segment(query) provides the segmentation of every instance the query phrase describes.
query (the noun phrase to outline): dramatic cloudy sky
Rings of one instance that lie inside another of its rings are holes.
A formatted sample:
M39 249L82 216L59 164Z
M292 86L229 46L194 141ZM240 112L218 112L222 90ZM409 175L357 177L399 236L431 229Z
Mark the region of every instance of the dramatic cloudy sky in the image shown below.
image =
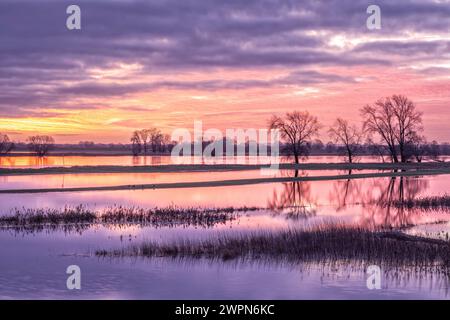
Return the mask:
M450 142L450 0L347 1L219 0L156 0L152 1L114 0L65 1L27 0L0 0L0 132L7 133L16 140L23 140L32 133L53 134L58 142L76 142L80 140L92 140L100 142L126 142L134 128L158 127L169 134L174 128L192 128L194 120L202 120L205 128L264 128L271 114L295 110L307 110L317 115L326 128L338 116L360 123L359 108L381 97L397 93L409 96L424 113L425 134L431 139ZM66 7L77 3L82 9L82 31L69 31L66 27ZM371 3L381 6L382 30L366 29L367 8ZM324 128L322 138L327 141Z

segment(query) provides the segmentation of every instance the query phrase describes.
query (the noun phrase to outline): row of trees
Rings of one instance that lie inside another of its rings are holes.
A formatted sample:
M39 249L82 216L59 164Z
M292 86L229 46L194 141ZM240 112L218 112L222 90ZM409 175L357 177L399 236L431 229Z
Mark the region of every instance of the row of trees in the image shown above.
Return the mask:
M50 136L44 135L38 135L34 136L27 137L27 145L30 151L34 152L36 155L41 157L46 155L53 147L55 143L54 139ZM5 155L12 151L15 147L15 145L9 138L6 134L0 133L0 155Z
M131 138L132 150L133 155L138 155L142 153L146 155L149 150L152 152L160 152L165 151L170 142L170 136L162 133L159 129L153 128L146 129L138 130L134 131Z
M35 135L37 136L32 136L27 139L28 145L29 150L35 153L37 156L42 157L46 155L54 146L55 142L53 138L53 137L46 135Z
M413 159L420 162L425 155L436 152L426 142L425 137L420 134L423 130L422 121L422 113L417 111L414 103L406 97L401 95L395 95L386 98L380 99L373 104L364 106L360 111L363 120L361 128L340 117L335 122L327 131L333 142L341 145L350 163L361 149L361 144L365 139L380 156L388 155L391 161L396 163L409 161ZM322 127L317 118L306 111L294 111L282 117L274 115L269 122L269 129L278 129L284 144L284 152L294 157L296 163L299 163L300 158L308 154L314 137L318 136L319 132Z

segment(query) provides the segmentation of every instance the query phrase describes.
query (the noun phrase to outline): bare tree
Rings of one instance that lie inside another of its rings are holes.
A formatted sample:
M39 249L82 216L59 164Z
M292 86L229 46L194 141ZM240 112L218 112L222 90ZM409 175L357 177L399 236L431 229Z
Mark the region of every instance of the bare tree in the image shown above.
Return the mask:
M164 134L163 138L163 142L161 143L163 143L164 151L169 151L170 153L171 149L171 136L168 134Z
M307 182L292 181L294 182L283 183L283 189L279 194L275 188L272 198L267 202L267 207L278 214L281 213L286 214L286 218L293 219L299 219L308 218L316 215L317 213L316 209L317 200L312 197L311 190L311 184Z
M307 154L310 143L313 138L318 135L318 132L321 126L315 116L310 115L308 111L299 112L298 110L291 113L287 112L284 118L274 115L269 122L269 127L271 130L278 129L281 137L286 144L287 150L289 154L294 156L297 165L301 156Z
M337 118L335 122L332 127L328 130L329 135L333 142L338 143L343 145L348 158L349 163L352 163L354 157L359 147L362 138L362 134L360 130L354 125L350 125L347 121L341 118Z
M161 146L163 142L164 136L160 130L155 128L150 128L152 129L148 129L149 135L149 139L151 144L152 152L157 152L155 151L161 150Z
M439 156L440 158L441 152L440 147L437 141L433 140L431 144L428 147L427 153L432 160L436 161L440 161Z
M406 146L405 149L405 153L407 158L414 158L418 163L422 162L423 158L427 153L427 144L425 136L415 135Z
M36 153L39 157L43 157L44 156L53 148L54 144L54 139L50 136L44 135L42 136L38 135L36 136L32 136L27 139L28 145L28 147L31 151Z
M407 150L408 147L417 136L418 132L422 130L422 113L417 111L414 103L404 96L398 95L378 100L374 105L367 105L361 109L361 113L364 118L364 130L370 134L375 134L379 136L382 141L386 144L390 154L392 162L404 162L408 161Z
M134 131L132 136L130 140L132 144L132 152L134 156L136 156L140 154L142 150L142 145L139 133L138 131Z
M14 143L10 141L8 135L0 133L0 155L5 155L12 151L14 147Z
M408 144L414 141L418 135L418 131L422 131L422 113L416 110L415 104L406 97L401 95L393 95L392 98L393 112L397 120L398 126L397 130L394 131L396 138L400 151L401 162L406 162L408 159L406 152L406 148Z
M145 156L147 154L148 144L150 136L150 131L147 129L141 129L143 130L136 131L140 140L143 145L144 152Z

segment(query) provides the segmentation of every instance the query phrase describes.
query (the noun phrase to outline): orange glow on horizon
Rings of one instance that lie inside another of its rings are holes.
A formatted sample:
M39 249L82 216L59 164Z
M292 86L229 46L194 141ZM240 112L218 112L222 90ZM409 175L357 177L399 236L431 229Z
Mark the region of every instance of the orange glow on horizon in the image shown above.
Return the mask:
M58 143L75 143L84 140L106 143L127 143L133 130L151 127L156 127L169 134L176 128L184 128L191 129L195 120L202 120L205 128L216 128L223 130L230 128L265 128L268 120L272 114L305 109L318 116L320 121L326 126L331 124L338 115L359 124L359 108L368 103L372 103L381 97L400 92L410 97L424 113L425 133L432 139L446 141L446 133L429 124L434 122L441 123L444 105L438 101L449 98L441 92L449 92L450 86L446 78L431 78L424 75L419 77L414 68L397 68L380 71L378 67L355 67L353 68L321 68L320 73L341 74L355 80L347 82L339 82L313 85L291 84L283 84L273 85L269 83L288 76L290 70L283 69L226 71L220 70L211 73L195 72L177 75L177 81L207 81L213 79L238 81L252 79L268 82L267 86L259 86L244 88L193 89L169 88L159 88L152 90L145 90L116 97L107 97L95 96L87 98L70 98L58 109L41 108L42 117L38 113L25 117L0 118L0 131L9 134L15 141L24 141L28 135L45 134L53 135ZM125 85L130 79L142 81L157 81L158 77L142 75L138 64L122 64L110 70L91 70L91 76L102 82L114 81ZM93 107L76 109L79 103ZM327 137L325 132L321 137L326 141ZM436 92L440 92L442 97L436 96Z

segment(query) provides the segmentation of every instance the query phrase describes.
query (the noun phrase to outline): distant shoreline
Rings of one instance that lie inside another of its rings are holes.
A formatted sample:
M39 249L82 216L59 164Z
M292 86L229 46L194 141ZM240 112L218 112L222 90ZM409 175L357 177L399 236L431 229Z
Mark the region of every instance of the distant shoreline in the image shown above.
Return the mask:
M65 149L54 149L47 154L44 158L49 157L68 157L72 156L91 157L113 157L117 156L140 157L152 157L171 156L171 152L151 152L144 154L133 155L130 150L111 150L99 149L87 150ZM31 157L40 158L36 153L26 150L16 151L18 150L5 154L0 154L0 158L15 157ZM337 152L315 151L311 151L308 157L320 156L327 157L346 157L341 153ZM358 157L389 157L388 152L381 155L378 153L364 153L357 156ZM443 153L439 155L445 157L450 155L447 153ZM286 157L289 156L282 152L279 156ZM245 157L252 156L258 156L254 155L246 154Z
M61 151L51 152L44 157L59 157L72 156L93 157L106 157L125 156L134 157L130 152L118 151L103 151L93 150L92 152L86 151ZM32 157L39 158L35 153L29 152L12 152L5 155L0 155L0 158L5 157ZM137 157L141 157L148 156L146 157L154 156L158 157L159 156L170 156L170 153L152 153L147 155L141 154L137 155Z
M140 157L159 157L164 156L168 157L171 156L171 152L157 153L139 154L135 156L129 152L121 151L101 151L93 150L92 152L86 151L57 151L48 153L48 154L42 158L51 157L68 157L72 156L89 157L113 157L117 156ZM13 152L6 154L0 155L0 159L3 157L30 157L41 158L34 153L30 152ZM316 156L345 157L341 154L333 153L312 153L308 156ZM379 154L364 154L359 157L379 157ZM258 155L251 155L247 154L243 157L254 157ZM287 155L281 154L282 157L287 157ZM384 156L388 156L386 153Z

